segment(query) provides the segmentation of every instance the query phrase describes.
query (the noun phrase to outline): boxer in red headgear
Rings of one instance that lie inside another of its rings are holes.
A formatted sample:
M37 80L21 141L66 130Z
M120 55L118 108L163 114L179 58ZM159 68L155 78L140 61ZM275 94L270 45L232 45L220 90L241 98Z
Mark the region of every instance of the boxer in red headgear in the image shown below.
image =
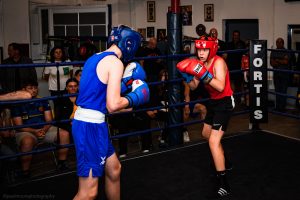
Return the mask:
M192 90L198 87L199 84L205 84L205 88L208 92L210 96L210 99L207 105L207 113L204 122L204 126L202 132L202 134L208 141L209 146L214 163L215 169L217 173L218 185L217 189L213 195L215 197L222 197L230 194L230 190L226 175L227 170L231 169L231 164L229 164L228 160L225 161L224 151L221 142L221 140L226 130L234 105L233 92L230 86L229 72L226 64L224 60L216 54L218 49L218 40L214 38L202 36L199 40L195 40L196 53L197 59L185 59L177 64L177 68Z

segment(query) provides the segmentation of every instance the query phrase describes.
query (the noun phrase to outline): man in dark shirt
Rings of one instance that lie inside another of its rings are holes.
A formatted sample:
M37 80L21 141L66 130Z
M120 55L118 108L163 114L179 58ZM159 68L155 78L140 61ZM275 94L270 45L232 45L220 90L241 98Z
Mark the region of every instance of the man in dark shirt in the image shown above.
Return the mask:
M241 61L243 53L244 52L239 52L237 53L228 53L226 61L229 69L230 71L233 70L240 70L241 68ZM234 30L232 34L232 41L227 44L227 50L231 50L244 49L246 48L245 42L240 39L240 33L238 30ZM243 74L241 73L232 73L230 74L231 84L232 88L234 92L240 92L242 91L243 81ZM240 98L236 98L236 102L238 103L242 102Z
M36 71L34 67L26 68L28 67L17 68L9 67L7 68L0 68L0 83L3 92L11 92L16 91L22 89L22 85L26 82L31 81L37 82L37 75ZM9 57L3 61L3 64L31 64L32 60L31 59L27 57L22 55L21 48L19 44L15 43L11 43L8 47L8 51Z
M160 71L164 68L164 66L161 59L144 59L146 60L141 60L141 65L143 66L147 76L147 81L149 82L158 81L158 75ZM145 57L160 56L161 54L160 50L157 47L157 42L156 38L152 37L154 38L150 38L148 43L146 47L139 49L137 53L137 57Z
M290 69L289 61L290 59L290 55L288 52L280 51L272 51L270 57L270 62L271 66L275 69ZM289 82L289 73L279 72L274 72L273 78L274 82L275 92L284 93L286 95ZM276 95L276 110L282 112L286 111L285 110L286 102L286 97L284 96ZM277 50L284 50L284 42L283 38L277 38L276 43Z
M69 134L66 130L60 129L57 134L57 128L49 124L37 126L27 127L18 129L16 133L16 141L20 151L23 152L28 152L32 150L36 144L40 141L44 142L51 143L57 140L57 136L59 136L59 141L61 145L69 144ZM16 106L12 110L12 114L13 120L15 125L29 125L38 123L51 122L53 118L51 109L48 101L36 101ZM68 148L58 149L58 166L60 170L66 170L67 168L65 162L67 158ZM23 90L29 92L32 96L32 98L38 98L38 82L28 82L24 83ZM22 173L24 177L29 177L29 172L32 155L21 156Z
M73 97L68 97L60 98L58 101L58 106L56 120L67 120L73 118L72 114L74 113L75 109L74 110L76 100L76 96L71 96ZM78 82L76 78L71 78L66 81L66 88L67 94L74 94L78 93L79 82ZM70 134L72 131L71 122L67 122L69 123L59 123L58 126L59 127L63 129L68 131Z
M218 51L225 51L226 49L226 44L223 40L219 39L218 38L218 32L216 28L211 28L209 32L209 35L210 37L218 39ZM226 53L223 53L219 55L222 56L222 57L225 61L227 57L227 54Z
M226 50L226 43L222 40L218 38L218 32L216 28L211 28L209 32L210 37L217 38L218 40L218 51L222 51Z

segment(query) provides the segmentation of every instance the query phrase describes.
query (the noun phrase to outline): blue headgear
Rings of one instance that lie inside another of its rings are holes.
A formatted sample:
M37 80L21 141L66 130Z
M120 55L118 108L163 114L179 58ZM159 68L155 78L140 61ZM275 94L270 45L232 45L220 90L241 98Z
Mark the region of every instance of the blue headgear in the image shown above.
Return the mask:
M133 58L140 45L141 41L141 35L137 32L133 30L129 27L122 25L121 26L115 27L112 30L108 38L108 46L111 46L112 44L116 44L120 49L122 53L122 57L125 62L126 62Z

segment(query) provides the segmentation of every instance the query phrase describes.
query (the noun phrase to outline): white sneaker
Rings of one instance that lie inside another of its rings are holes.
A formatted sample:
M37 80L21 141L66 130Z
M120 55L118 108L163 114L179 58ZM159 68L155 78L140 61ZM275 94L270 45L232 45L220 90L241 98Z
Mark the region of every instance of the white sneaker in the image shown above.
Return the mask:
M122 155L119 155L120 160L121 159L126 157L128 155L124 154L120 154Z
M150 150L146 149L141 152L143 153L149 153L149 151Z
M188 131L184 131L183 134L183 138L184 142L190 142L190 139Z

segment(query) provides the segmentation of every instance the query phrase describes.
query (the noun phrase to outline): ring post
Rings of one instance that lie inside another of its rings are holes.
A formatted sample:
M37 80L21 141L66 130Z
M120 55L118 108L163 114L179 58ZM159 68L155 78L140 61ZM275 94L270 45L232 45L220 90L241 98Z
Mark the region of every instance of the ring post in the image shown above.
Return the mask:
M259 130L259 123L264 123L268 122L268 95L267 91L268 87L267 74L267 40L250 40L250 67L249 71L250 75L250 86L249 90L250 96L250 121L249 128L253 131Z
M171 55L181 54L182 36L182 27L180 9L179 5L181 1L177 0L171 0L171 12L167 12L167 34L169 47L168 47L170 56ZM177 82L175 83L169 84L168 88L169 90L169 105L175 104L182 101L182 92L183 86L181 82ZM169 125L177 124L182 122L183 120L182 108L178 107L170 107L168 114L168 121ZM181 144L183 143L183 136L181 128L169 128L169 145L171 146ZM167 58L168 67L168 71L169 79L172 80L178 78L178 74L176 66L178 59L171 59Z

